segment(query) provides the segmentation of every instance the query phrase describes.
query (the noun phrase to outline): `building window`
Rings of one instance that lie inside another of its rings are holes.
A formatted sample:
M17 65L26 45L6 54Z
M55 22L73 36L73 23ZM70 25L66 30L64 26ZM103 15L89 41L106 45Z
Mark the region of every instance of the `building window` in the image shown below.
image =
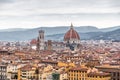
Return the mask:
M118 78L120 75L119 71L117 74Z

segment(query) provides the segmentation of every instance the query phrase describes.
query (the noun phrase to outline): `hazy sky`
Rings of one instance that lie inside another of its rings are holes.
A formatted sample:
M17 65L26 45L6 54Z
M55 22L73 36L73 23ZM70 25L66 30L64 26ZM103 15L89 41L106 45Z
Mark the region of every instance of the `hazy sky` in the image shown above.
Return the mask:
M93 26L97 26L98 28L102 28L115 26L120 25L120 0L0 0L0 29L11 28L31 28L43 26L61 26L65 25L66 26L70 25L71 21L75 26L86 26L88 25Z

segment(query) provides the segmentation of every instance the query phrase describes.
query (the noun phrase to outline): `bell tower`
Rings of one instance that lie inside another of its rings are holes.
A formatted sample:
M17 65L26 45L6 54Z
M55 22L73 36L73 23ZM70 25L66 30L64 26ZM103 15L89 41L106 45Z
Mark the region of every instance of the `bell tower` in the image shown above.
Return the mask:
M40 50L44 50L44 31L43 30L39 30L38 43L37 47L38 51Z

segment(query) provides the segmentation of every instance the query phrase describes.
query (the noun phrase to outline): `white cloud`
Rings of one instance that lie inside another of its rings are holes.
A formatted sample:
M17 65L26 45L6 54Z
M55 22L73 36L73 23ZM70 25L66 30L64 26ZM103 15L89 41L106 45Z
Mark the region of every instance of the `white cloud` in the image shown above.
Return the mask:
M119 25L120 19L120 14L119 16L120 10L120 0L0 0L0 27L5 26L2 28L19 27L31 27L35 26L35 27L39 26L43 26L62 25L66 25L72 21L73 22L77 24L75 25L88 25L108 27L109 26ZM84 23L81 23L82 22Z

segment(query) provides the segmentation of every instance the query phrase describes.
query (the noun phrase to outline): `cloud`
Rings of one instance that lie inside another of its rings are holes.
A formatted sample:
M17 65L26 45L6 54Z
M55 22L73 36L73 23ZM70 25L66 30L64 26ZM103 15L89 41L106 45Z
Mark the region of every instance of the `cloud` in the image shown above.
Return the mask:
M2 7L0 7L0 11L1 15L3 13L5 14L10 13L9 15L11 14L12 16L17 14L18 16L21 15L43 14L60 13L58 14L74 13L120 13L120 0L0 0L0 4L2 4Z
M116 18L120 18L120 15L118 15L120 12L120 0L0 0L0 23L4 23L5 26L9 26L6 24L5 24L6 22L10 24L16 24L16 27L19 22L19 25L24 26L24 22L28 24L34 22L34 24L39 24L39 21L42 21L42 23L50 22L52 21L58 23L59 21L59 24L66 21L70 21L76 22L84 20L86 20L86 22L90 22L87 20L93 20L93 23L96 19L99 20L108 20L110 19L112 23L112 19L115 23L115 21L120 21L120 20ZM33 27L33 24L32 25Z
M0 0L0 3L7 3L12 2L12 0Z
M80 12L81 9L88 11L87 10L91 9L93 11L97 9L101 9L99 10L103 9L105 11L104 9L108 9L106 8L110 9L111 8L114 12L114 9L118 10L120 13L119 7L120 9L120 1L118 0L1 0L0 3L10 2L12 2L6 5L5 4L3 8L2 6L2 10L8 10L6 9L11 10L23 10L21 11L25 10L29 11L32 10L30 11L35 10L39 10L43 9L45 10L46 8L46 12L48 10L56 9L53 11L55 12L59 9L64 9L66 11L70 9L73 9L77 11L77 8ZM72 10L71 11L72 13Z

